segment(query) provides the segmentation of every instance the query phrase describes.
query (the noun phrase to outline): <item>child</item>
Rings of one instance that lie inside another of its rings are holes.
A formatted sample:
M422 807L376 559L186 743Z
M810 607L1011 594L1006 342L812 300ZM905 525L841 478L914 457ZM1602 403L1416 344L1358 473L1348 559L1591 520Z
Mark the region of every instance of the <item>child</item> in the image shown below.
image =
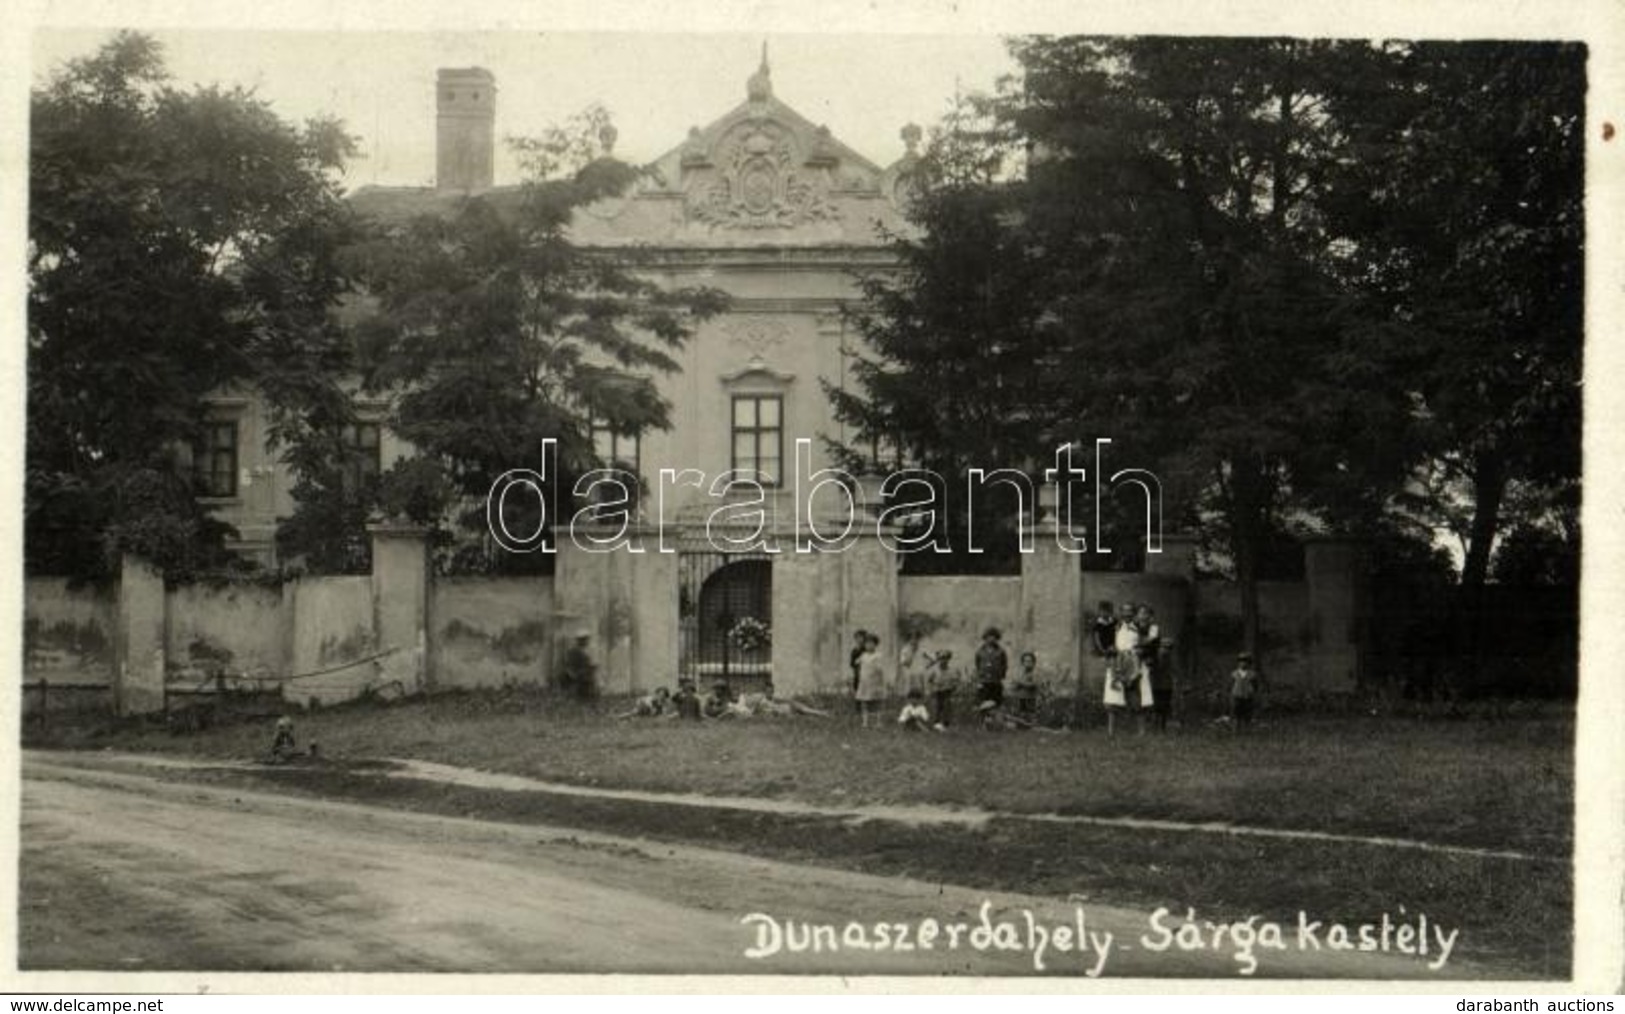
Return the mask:
M1035 720L1018 714L1013 714L990 701L985 701L978 707L977 712L985 729L991 731L1035 731L1056 734L1064 734L1065 730L1047 728L1038 724Z
M1139 735L1145 732L1144 710L1151 705L1151 688L1139 649L1142 638L1141 630L1133 621L1137 611L1130 603L1125 605L1115 639L1115 653L1108 668L1103 700L1108 716L1108 735L1115 735L1116 713L1126 708L1136 714Z
M1254 665L1253 655L1243 651L1237 658L1237 666L1231 675L1231 699L1234 730L1238 733L1242 731L1250 724L1254 711L1259 684L1259 677Z
M873 633L868 633L866 643L866 649L859 659L859 681L855 695L863 728L869 728L872 721L879 728L878 705L886 696L884 666L879 653L880 637Z
M905 696L912 690L923 689L922 670L929 656L921 647L921 635L916 631L911 631L907 637L900 652L898 672L899 680L899 689Z
M1020 657L1020 668L1014 683L1014 689L1017 713L1030 720L1036 717L1038 690L1038 680L1036 670L1037 659L1035 652L1025 650Z
M983 642L974 658L978 681L978 703L992 702L997 706L1003 703L1003 684L1008 670L1008 656L1000 642L1002 635L997 628L990 627L984 632Z
M685 677L679 680L679 688L672 701L674 708L673 714L675 718L699 721L703 716L703 705L697 694L693 678Z
M672 703L672 695L666 687L659 687L651 694L638 698L631 709L613 716L619 720L641 717L660 717L666 715Z
M1115 637L1118 623L1113 604L1108 600L1102 600L1098 603L1097 611L1092 623L1092 645L1094 654L1098 657L1106 658L1115 653Z
M809 706L795 699L781 700L776 698L774 684L770 681L764 687L763 692L744 695L734 708L744 715L758 715L776 717L803 715L818 717L828 717L830 712Z
M910 689L907 695L907 700L898 717L898 722L906 731L913 732L925 731L930 725L930 717L923 703L923 695L919 689Z
M289 716L283 715L276 721L274 738L271 750L271 757L273 761L280 762L291 759L296 751L292 720Z
M724 680L719 680L714 683L711 694L706 697L702 709L705 717L715 719L731 715L734 696L728 683Z
M564 689L571 692L579 699L585 701L593 699L597 692L595 675L596 667L587 653L591 638L586 634L579 634L575 639L574 645L567 651L561 668L560 681Z
M1171 704L1171 686L1166 685L1168 667L1163 663L1164 644L1154 611L1149 605L1141 604L1135 612L1134 622L1139 638L1137 650L1140 657L1143 678L1147 681L1154 726L1161 732L1166 732Z
M849 655L849 665L851 672L851 682L854 701L856 701L860 682L860 661L867 648L869 635L865 629L859 627L854 636L854 643ZM862 709L860 705L857 709L861 715Z
M957 682L956 675L948 668L953 656L952 651L944 649L928 660L926 672L926 683L933 697L934 709L934 726L939 731L945 731L951 721L951 705Z

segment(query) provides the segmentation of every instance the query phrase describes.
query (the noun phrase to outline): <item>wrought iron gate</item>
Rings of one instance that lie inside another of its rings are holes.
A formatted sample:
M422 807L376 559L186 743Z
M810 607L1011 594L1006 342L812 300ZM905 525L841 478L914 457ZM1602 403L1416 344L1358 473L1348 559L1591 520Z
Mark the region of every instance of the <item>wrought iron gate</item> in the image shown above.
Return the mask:
M689 552L679 557L679 599L680 673L704 683L723 678L738 689L739 684L760 685L772 680L772 632L771 557L760 553L729 554L713 552Z

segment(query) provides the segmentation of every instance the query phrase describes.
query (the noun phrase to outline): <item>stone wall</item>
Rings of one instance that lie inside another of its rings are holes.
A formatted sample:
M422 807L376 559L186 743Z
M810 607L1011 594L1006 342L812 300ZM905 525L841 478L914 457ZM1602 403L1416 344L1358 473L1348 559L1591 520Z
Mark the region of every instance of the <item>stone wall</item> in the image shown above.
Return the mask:
M287 670L287 643L281 620L283 594L278 589L248 586L216 588L203 585L190 585L166 591L166 660L171 682L190 675L200 682L218 667L237 673L261 673L274 676Z
M554 641L552 578L443 578L434 585L430 605L430 642L433 647L432 668L438 688L469 688L515 684L550 685L553 671Z
M1027 647L1018 630L1022 578L1013 576L904 576L899 579L899 616L904 617L924 617L929 625L938 628L924 636L922 646L935 650L948 649L954 652L956 666L969 666L986 628L997 627L1004 636L1003 642L1013 661Z
M284 587L284 602L293 633L287 675L297 677L285 686L284 696L298 703L332 703L352 698L368 686L378 686L380 673L376 661L365 661L385 648L402 649L396 645L381 645L376 633L370 577L337 576L300 579Z
M398 696L442 689L550 683L559 655L575 636L588 634L603 693L624 695L674 683L678 659L678 554L656 551L595 553L565 543L551 579L433 578L421 531L379 525L374 531L374 572L369 576L309 578L287 583L280 589L190 587L165 592L161 576L137 560L127 559L117 592L70 591L62 581L32 579L27 583L24 678L103 685L122 714L162 710L171 688L195 689L213 671L282 683L284 695L297 704L337 702L369 692ZM1238 590L1232 583L1194 580L1189 542L1153 557L1146 573L1086 572L1060 551L1030 554L1019 577L899 576L896 559L871 534L838 552L776 554L772 558L773 681L787 695L845 689L850 635L860 627L881 635L883 656L896 666L905 628L923 627L926 648L954 650L957 668L969 668L985 628L999 627L1012 662L1031 649L1051 684L1098 695L1104 673L1087 647L1089 618L1100 600L1153 606L1165 639L1174 641L1173 669L1185 699L1220 695L1242 637ZM1273 686L1340 693L1359 688L1359 556L1345 543L1327 541L1308 548L1306 581L1261 583L1262 671Z
M43 710L54 711L110 708L113 697L116 670L117 606L116 591L95 587L70 588L66 579L50 578L29 579L25 584L24 605L22 712L27 719Z
M114 681L117 602L114 590L91 588L70 588L65 578L30 578L25 582L23 643L25 683L44 679L57 682L110 686Z

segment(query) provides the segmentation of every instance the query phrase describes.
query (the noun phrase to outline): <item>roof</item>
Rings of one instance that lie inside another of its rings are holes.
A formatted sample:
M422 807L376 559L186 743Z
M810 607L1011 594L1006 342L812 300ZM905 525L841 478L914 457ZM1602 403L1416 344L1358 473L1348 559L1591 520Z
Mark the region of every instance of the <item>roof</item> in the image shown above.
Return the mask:
M687 138L651 163L650 172L624 196L600 201L578 211L571 231L574 242L589 247L650 246L659 248L726 249L753 247L881 247L889 235L912 231L903 213L914 165L918 128L905 132L910 151L889 167L878 166L772 95L766 60L750 80L745 101L704 128L692 127ZM360 188L350 199L358 210L386 221L451 212L465 195L435 188L373 187ZM500 204L517 200L519 187L497 187L481 195Z

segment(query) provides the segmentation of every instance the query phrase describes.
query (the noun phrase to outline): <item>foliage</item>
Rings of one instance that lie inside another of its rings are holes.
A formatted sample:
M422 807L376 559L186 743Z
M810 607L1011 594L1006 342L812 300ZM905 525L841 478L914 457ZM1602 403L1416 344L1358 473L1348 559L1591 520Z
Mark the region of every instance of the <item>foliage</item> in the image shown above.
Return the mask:
M318 121L294 128L246 90L211 87L184 91L167 86L160 48L148 37L122 32L94 55L70 62L32 93L28 257L28 410L25 556L29 569L94 577L111 573L121 552L140 552L174 576L219 561L224 530L196 505L186 474L184 449L199 436L209 393L256 388L272 408L272 428L343 405L332 379L344 347L330 311L347 284L336 255L350 228L334 174L353 147L336 122Z
M1576 44L1477 42L1391 45L1363 50L1365 71L1346 75L1332 102L1357 158L1342 166L1336 221L1349 239L1346 271L1382 296L1416 348L1407 368L1421 421L1426 480L1417 491L1416 513L1448 524L1464 542L1463 585L1481 585L1502 523L1548 525L1563 504L1529 494L1533 486L1568 500L1580 473L1580 384L1582 372L1585 47Z
M1249 644L1257 641L1256 583L1262 556L1293 514L1345 499L1349 490L1392 487L1402 473L1407 404L1387 366L1391 347L1375 310L1325 268L1317 181L1337 155L1335 135L1319 112L1316 89L1327 46L1276 40L1217 40L1033 38L1012 43L1024 77L989 106L997 125L984 143L1009 147L1015 137L1031 150L1025 175L1004 183L963 185L945 173L915 205L923 237L899 243L906 269L895 281L870 283L873 313L861 321L879 362L858 372L861 394L836 405L848 420L898 437L910 451L945 454L964 447L999 463L1047 462L1056 443L1104 437L1113 440L1108 473L1129 463L1151 468L1162 482L1165 523L1196 524L1225 545L1243 589ZM1125 537L1102 532L1107 544L1124 549ZM1076 463L1094 468L1086 442Z
M1259 641L1257 587L1288 536L1333 529L1377 538L1398 524L1455 522L1468 541L1467 581L1474 580L1503 510L1551 523L1578 473L1580 50L1548 45L1391 44L1273 39L1040 38L1011 42L1023 75L998 95L969 103L982 119L958 113L925 158L912 214L921 234L896 240L901 271L865 282L868 305L855 319L873 357L855 366L856 391L833 394L837 412L865 440L895 444L907 460L947 473L987 461L1042 469L1059 441L1111 438L1110 472L1129 463L1152 468L1163 484L1165 523L1194 526L1240 583L1247 646Z
M1491 576L1496 583L1514 585L1555 585L1577 587L1579 583L1581 555L1577 532L1545 527L1526 522L1513 527L1499 543L1491 564Z
M697 322L723 309L723 296L710 288L666 288L638 270L647 261L639 251L586 250L570 242L568 224L577 209L622 193L637 180L638 170L605 156L579 164L588 149L581 132L603 126L601 113L589 113L573 126L518 144L531 177L519 188L461 200L445 214L424 213L403 222L383 222L352 252L369 298L356 332L363 392L390 398L385 425L414 450L385 474L372 499L374 508L432 526L450 565L460 569L533 565L544 555L486 554L484 498L496 477L514 468L542 469L544 440L557 440L558 462L547 492L566 511L576 476L597 467L589 427L594 420L629 434L668 427L669 406L656 387L656 378L677 368L676 356ZM332 513L337 492L318 478L331 468L331 449L313 453L302 469L301 511ZM529 515L509 521L514 531L532 531L541 520L532 504Z

